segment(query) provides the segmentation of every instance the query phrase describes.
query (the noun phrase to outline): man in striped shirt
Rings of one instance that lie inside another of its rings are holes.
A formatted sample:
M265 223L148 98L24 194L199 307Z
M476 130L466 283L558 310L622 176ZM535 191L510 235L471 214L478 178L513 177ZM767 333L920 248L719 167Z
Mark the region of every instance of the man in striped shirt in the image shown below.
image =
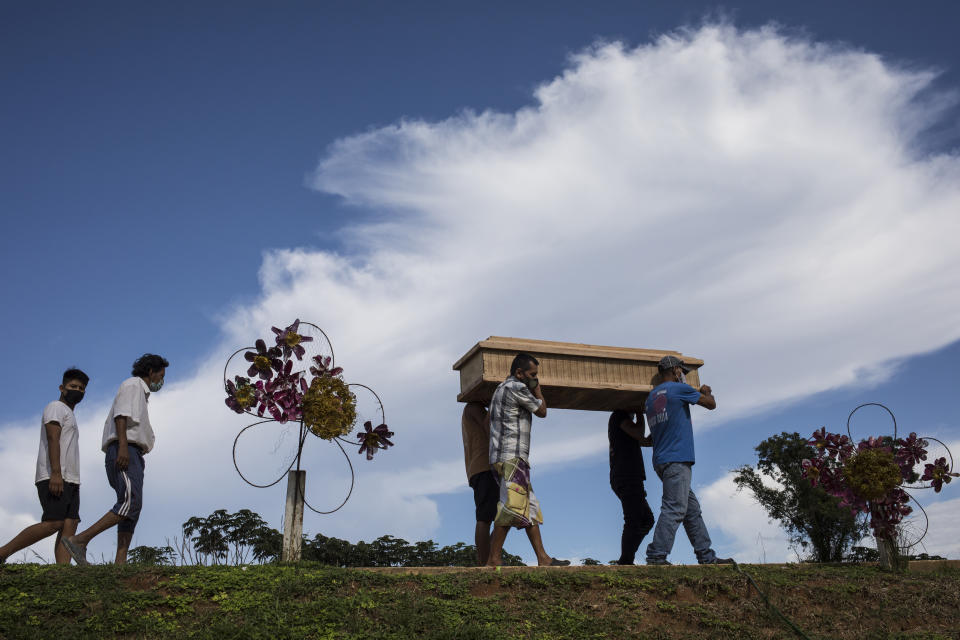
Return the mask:
M541 511L530 481L529 453L532 416L546 417L547 409L538 380L538 361L533 356L522 353L515 357L511 366L511 375L495 390L490 407L490 463L499 483L500 494L487 566L500 566L504 541L511 527L521 528L526 531L540 566L567 566L569 561L555 559L544 550L539 528L543 520Z

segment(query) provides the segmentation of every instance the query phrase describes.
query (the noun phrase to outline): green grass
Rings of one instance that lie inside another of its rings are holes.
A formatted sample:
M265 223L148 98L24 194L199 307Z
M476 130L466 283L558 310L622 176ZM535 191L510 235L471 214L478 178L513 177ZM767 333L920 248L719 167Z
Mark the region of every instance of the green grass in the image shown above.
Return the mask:
M410 639L451 640L677 638L796 638L732 567L594 567L538 570L534 568L413 573L329 568L308 564L256 567L180 567L7 565L0 572L0 639L139 638L215 638ZM865 566L745 566L776 606L811 638L935 639L960 637L960 569L947 566L934 573L892 575Z

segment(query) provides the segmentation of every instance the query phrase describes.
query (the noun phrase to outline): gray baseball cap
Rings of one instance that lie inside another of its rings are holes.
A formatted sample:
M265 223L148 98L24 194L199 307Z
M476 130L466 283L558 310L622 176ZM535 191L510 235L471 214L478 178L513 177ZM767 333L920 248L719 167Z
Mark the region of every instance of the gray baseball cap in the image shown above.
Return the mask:
M657 367L661 370L668 370L678 366L680 367L684 373L689 373L691 370L681 359L675 356L670 355L663 357L659 362Z

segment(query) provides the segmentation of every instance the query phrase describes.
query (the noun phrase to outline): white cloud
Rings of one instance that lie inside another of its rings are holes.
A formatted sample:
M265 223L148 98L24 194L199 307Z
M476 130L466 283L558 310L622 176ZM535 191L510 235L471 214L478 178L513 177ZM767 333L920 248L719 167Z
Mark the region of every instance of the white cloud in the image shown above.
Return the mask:
M581 54L564 75L537 89L537 105L514 114L466 113L438 124L411 120L337 142L319 166L313 185L373 210L393 212L387 223L364 225L352 235L371 257L354 275L374 278L351 292L374 308L403 309L396 332L409 347L429 345L454 357L475 337L503 333L649 347L676 347L706 359L705 375L715 382L726 417L843 384L883 380L893 359L935 348L960 337L958 318L958 259L952 238L959 226L958 158L913 156L915 129L932 122L930 105L916 98L933 76L894 69L872 55L788 40L772 30L738 32L728 27L708 27L696 32L664 37L650 46L628 51L613 43ZM325 257L296 256L287 261L316 260L312 281L330 282ZM779 373L760 377L750 369L760 356ZM435 328L419 339L404 321ZM374 322L362 326L376 335L385 329Z
M912 552L917 553L924 550L933 555L939 555L952 559L960 559L960 537L957 536L957 532L960 527L960 497L923 505L929 519L930 529L918 548ZM921 503L926 502L921 498Z
M262 295L249 306L223 311L223 339L200 369L152 399L159 445L149 457L143 542L157 544L188 516L247 505L279 524L282 489L259 491L242 484L231 467L230 444L243 421L223 407L218 373L226 354L296 317L312 320L328 331L348 380L368 383L382 395L398 445L371 465L351 454L360 471L354 498L336 517L307 517L306 529L355 539L389 532L413 539L435 532L441 517L430 495L463 489L457 379L449 367L471 344L491 334L679 350L706 359L702 377L714 387L721 408L694 418L699 428L838 386L883 380L896 359L930 350L960 338L960 215L960 161L955 155L923 156L916 151L917 132L937 122L939 97L923 97L933 74L896 68L874 55L786 37L773 29L743 32L724 25L671 34L635 50L608 43L574 56L566 72L536 89L534 104L515 113L466 112L441 122L406 121L339 140L327 150L310 183L372 214L373 221L350 223L344 231L347 255L293 248L268 253L260 272ZM534 461L540 465L601 452L603 416L553 411L535 434ZM32 474L33 427L7 426L0 470L3 504L10 513L33 513L33 496L5 488ZM337 450L310 448L308 498L335 505L346 488ZM85 459L84 514L110 506L98 460ZM103 406L85 422L84 451L96 451ZM255 464L263 478L283 465L275 459ZM758 515L737 502L750 519Z
M733 473L727 473L697 492L708 529L714 537L724 536L726 544L713 546L723 550L721 555L734 557L738 562L757 563L797 561L797 553L790 546L787 536L778 523L772 522L764 509L754 500L750 490L737 491ZM777 486L772 479L762 476L767 486Z

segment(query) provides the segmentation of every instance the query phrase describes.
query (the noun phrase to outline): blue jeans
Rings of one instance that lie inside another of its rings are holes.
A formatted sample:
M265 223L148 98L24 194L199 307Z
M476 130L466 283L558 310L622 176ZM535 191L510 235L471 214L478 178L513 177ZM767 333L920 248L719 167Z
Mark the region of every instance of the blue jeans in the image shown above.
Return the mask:
M687 462L676 462L655 465L655 470L663 483L662 503L653 538L646 551L647 561L664 560L672 549L677 529L682 522L685 531L694 549L697 558L700 563L712 562L716 557L715 553L711 548L711 541L705 524L702 518L699 502L691 489L692 464Z

